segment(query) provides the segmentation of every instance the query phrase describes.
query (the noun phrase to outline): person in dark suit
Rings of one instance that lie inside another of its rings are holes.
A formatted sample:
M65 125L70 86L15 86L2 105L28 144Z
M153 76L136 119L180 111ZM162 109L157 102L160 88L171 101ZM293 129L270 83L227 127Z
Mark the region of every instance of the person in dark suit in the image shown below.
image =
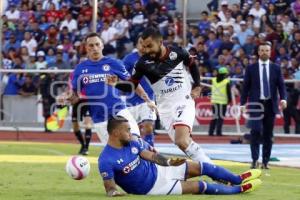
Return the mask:
M278 91L280 98L280 103L283 110L286 106L286 91L280 67L270 61L271 49L271 43L261 43L258 48L258 54L259 58L257 63L248 66L245 73L242 93L241 98L241 108L242 112L246 112L246 102L247 104L247 109L249 114L248 125L251 130L251 137L250 144L252 159L251 168L258 168L259 149L261 134L263 141L262 164L261 168L268 169L268 163L270 158L273 141L273 130L276 113L279 111L278 106Z

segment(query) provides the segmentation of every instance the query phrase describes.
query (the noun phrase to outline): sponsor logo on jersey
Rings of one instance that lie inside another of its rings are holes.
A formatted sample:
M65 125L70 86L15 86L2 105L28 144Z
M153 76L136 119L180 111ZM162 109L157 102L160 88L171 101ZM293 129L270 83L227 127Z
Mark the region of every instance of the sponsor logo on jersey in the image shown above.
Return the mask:
M177 85L174 87L162 90L160 90L162 95L169 93L174 92L182 88L182 84L178 84L180 85Z
M172 51L173 52L170 52L169 56L170 60L176 60L177 58L177 53Z
M168 86L172 86L173 85L175 81L172 77L169 77L165 79L165 84Z
M105 71L109 71L110 70L110 66L106 64L102 66L102 69Z
M138 155L137 158L131 162L123 168L123 173L126 174L127 174L134 170L140 163L140 158Z
M84 76L82 80L84 84L87 84L99 82L105 82L105 81L107 74L92 74Z

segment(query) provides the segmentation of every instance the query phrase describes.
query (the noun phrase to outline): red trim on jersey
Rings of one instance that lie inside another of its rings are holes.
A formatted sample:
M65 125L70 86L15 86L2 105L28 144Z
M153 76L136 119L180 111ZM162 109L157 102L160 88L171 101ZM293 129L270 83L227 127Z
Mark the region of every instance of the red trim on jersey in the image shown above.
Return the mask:
M136 79L130 78L127 80L135 84L139 84L140 81Z
M195 63L195 57L194 56L190 56L189 59L189 63L188 67L191 68Z
M158 60L162 61L166 60L168 58L170 51L171 50L167 47L165 47L166 49L166 53Z
M174 130L176 126L185 126L189 128L189 132L191 133L191 127L189 125L182 123L175 123L173 124L173 128Z

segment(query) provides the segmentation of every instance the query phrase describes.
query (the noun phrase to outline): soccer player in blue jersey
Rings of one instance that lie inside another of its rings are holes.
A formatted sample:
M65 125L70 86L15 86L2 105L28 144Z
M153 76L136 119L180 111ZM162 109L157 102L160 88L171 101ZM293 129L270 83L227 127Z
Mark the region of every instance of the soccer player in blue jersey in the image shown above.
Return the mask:
M152 195L209 194L233 194L249 192L254 190L261 184L261 180L257 178L261 175L261 170L257 169L253 169L238 175L232 173L224 168L218 166L203 162L187 161L183 158L169 159L157 153L146 150L142 142L135 141L131 140L131 130L127 119L117 116L108 121L107 129L109 136L108 142L98 159L98 165L100 173L103 179L106 192L108 196L120 196L125 194L117 190L116 185L118 185L126 192L130 194ZM230 182L231 186L220 183L210 183L200 180L186 181L186 179L202 175L206 175L215 180Z
M133 94L128 95L126 99L126 104L129 110L138 123L140 129L141 135L145 141L149 143L152 146L154 146L154 122L156 119L156 114L154 110L150 108L146 102L138 95L135 93L131 93ZM127 71L132 75L134 71L134 67L136 63L139 59L143 53L143 49L141 43L141 38L138 38L137 44L135 49L129 54L124 57L123 62L125 66ZM140 84L148 96L148 97L154 103L154 93L150 85L147 80L143 77Z
M106 144L108 137L106 129L108 118L115 115L120 115L124 117L129 121L131 128L133 134L140 134L138 126L135 120L126 107L125 103L120 98L119 90L106 84L105 85L106 75L114 75L118 78L124 80L128 79L129 75L124 66L121 62L115 59L103 56L102 51L104 46L100 36L96 33L89 33L85 39L85 46L88 59L78 64L74 71L72 86L73 91L69 98L72 104L76 103L78 100L78 94L83 94L85 99L87 99L89 107L89 113L93 120L95 129L100 140ZM140 91L139 95L142 95L145 101L149 101L143 91Z

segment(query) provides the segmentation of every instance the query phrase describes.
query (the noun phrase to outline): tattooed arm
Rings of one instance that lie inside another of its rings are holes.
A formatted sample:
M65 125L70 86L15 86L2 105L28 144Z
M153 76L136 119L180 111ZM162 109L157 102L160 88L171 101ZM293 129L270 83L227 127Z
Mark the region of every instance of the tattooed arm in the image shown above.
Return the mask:
M141 152L140 155L143 159L150 161L162 166L178 166L186 162L186 159L182 158L167 158L162 155L158 153L153 152L146 150L145 150Z

